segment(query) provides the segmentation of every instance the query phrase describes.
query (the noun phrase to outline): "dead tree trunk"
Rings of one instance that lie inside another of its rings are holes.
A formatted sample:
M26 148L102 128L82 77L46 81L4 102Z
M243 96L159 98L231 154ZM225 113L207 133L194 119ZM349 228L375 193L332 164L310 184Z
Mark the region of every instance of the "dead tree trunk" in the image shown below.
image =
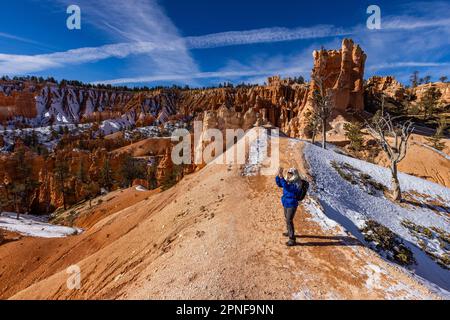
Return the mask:
M328 122L323 119L322 120L322 148L325 149L326 149L326 127L327 123L325 122Z
M322 131L322 148L326 149L326 131L328 122L332 114L333 106L332 97L332 93L330 89L325 89L324 82L326 80L319 77L314 77L313 79L316 87L313 94L313 116L318 118L320 122Z
M392 119L388 113L385 114L379 113L374 116L371 123L366 123L367 130L376 140L389 159L390 163L390 168L392 176L392 200L400 202L402 199L400 184L398 178L398 164L403 160L407 153L408 141L410 136L413 131L413 124L410 120L402 124L394 124ZM389 137L392 141L391 144L388 140Z
M392 192L392 199L395 201L401 201L401 191L400 184L398 179L397 162L393 161L390 167L392 176L391 180Z

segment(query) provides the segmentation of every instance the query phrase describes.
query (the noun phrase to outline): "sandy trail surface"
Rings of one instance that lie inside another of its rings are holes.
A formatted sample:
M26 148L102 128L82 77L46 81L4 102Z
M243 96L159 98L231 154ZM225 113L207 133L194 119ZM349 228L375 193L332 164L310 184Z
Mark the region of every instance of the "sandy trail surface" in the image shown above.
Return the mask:
M154 194L117 212L105 216L80 235L57 240L47 239L23 238L0 246L0 297L18 299L384 299L434 299L439 297L401 268L387 262L346 232L340 226L325 229L317 221L321 217L315 217L301 206L295 218L298 246L287 248L283 235L285 224L280 200L281 189L277 188L273 176L242 176L242 166L209 165L200 171L184 178L179 184L165 192ZM297 166L305 176L308 172L302 154L302 144L293 144L283 138L280 145L282 167ZM81 289L68 290L66 283L69 276L65 269L74 263L81 269Z

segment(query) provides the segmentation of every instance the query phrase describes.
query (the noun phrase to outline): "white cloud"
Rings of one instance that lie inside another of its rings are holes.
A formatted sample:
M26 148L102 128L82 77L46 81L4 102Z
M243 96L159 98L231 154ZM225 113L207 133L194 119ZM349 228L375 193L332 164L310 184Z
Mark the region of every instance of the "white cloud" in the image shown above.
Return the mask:
M404 15L383 17L382 30L369 30L363 25L343 29L327 25L320 25L307 28L268 28L240 31L232 31L199 36L182 38L174 25L155 1L134 0L110 3L106 0L100 0L93 4L83 1L83 14L87 16L87 21L110 35L118 43L99 47L85 48L34 56L0 54L0 69L9 74L33 72L73 64L93 62L109 58L124 58L132 56L139 56L139 66L145 65L152 73L148 76L140 75L102 81L112 84L163 81L186 81L190 79L218 78L225 79L261 79L266 75L277 73L288 75L295 75L299 72L309 72L312 62L310 52L321 46L326 39L329 43L326 48L338 48L341 36L350 36L356 40L368 54L367 71L372 72L400 68L422 68L437 69L448 64L440 62L448 51L448 39L450 35L450 18L435 18L450 7L447 3L439 2L438 5L425 3L420 6L420 16L414 15L414 10L404 10ZM314 45L295 55L272 57L239 64L229 62L225 68L211 72L200 72L188 50L251 44L290 41L303 39L319 39ZM147 56L150 60L141 61ZM70 0L58 0L67 3Z
M450 66L450 63L440 62L391 62L393 63L388 63L380 64L375 66L371 66L370 69L373 70L390 69L406 67L440 67Z
M246 63L234 60L229 60L225 66L216 71L210 72L200 72L188 74L176 74L154 75L139 77L130 77L98 81L93 84L102 83L116 85L138 83L146 83L166 81L181 81L186 83L193 79L219 79L222 81L227 81L236 83L240 82L255 83L262 83L266 81L268 76L279 75L283 77L292 77L302 75L306 78L308 77L312 67L312 52L316 47L310 46L298 53L290 55L260 56L254 56ZM337 43L333 40L333 44L329 43L329 47Z
M250 44L280 42L298 40L323 38L337 36L349 35L353 33L353 31L329 25L319 25L309 28L297 28L291 29L274 27L276 28L266 28L243 31L232 31L212 34L194 37L186 37L185 41L188 47L192 49L198 49Z
M17 74L44 70L50 67L62 66L66 64L78 64L97 61L109 58L124 58L134 55L148 55L159 65L158 72L166 71L178 73L181 71L196 72L195 64L189 54L187 49L199 49L249 44L289 41L304 39L313 39L349 35L353 32L332 26L325 26L321 25L308 28L296 28L292 29L282 28L267 28L243 31L235 31L211 34L202 36L182 38L166 31L171 29L170 25L163 33L158 34L158 30L150 32L147 37L134 23L128 27L119 27L103 21L106 18L100 18L96 15L102 16L94 9L95 22L103 29L115 32L117 36L133 42L120 43L95 47L82 48L42 55L0 55L0 67L6 74ZM167 69L167 60L172 58L172 62L180 60L179 65ZM13 62L20 60L30 61L24 65L18 65ZM151 30L152 23L148 26L141 26L146 30ZM118 6L117 10L121 9L126 10ZM83 7L83 13L87 10ZM128 17L132 14L124 14ZM158 19L162 19L158 13Z
M75 64L98 61L109 58L124 58L134 55L140 55L137 62L140 66L144 65L155 74L167 73L198 72L197 66L176 27L168 17L156 0L132 0L122 1L100 0L93 1L87 0L80 0L76 3L81 7L83 21L106 33L107 37L119 43L89 48L83 48L45 55L45 58L54 59L63 64ZM65 5L72 4L73 0L57 0Z
M211 72L201 72L190 74L175 74L161 75L137 77L123 78L94 82L94 84L102 83L114 85L134 83L142 83L162 81L175 81L195 79L215 79L213 78L222 79L237 79L260 76L259 79L275 74L296 74L305 72L305 69L298 67L295 68L281 69L249 70L240 71L234 70L226 70Z

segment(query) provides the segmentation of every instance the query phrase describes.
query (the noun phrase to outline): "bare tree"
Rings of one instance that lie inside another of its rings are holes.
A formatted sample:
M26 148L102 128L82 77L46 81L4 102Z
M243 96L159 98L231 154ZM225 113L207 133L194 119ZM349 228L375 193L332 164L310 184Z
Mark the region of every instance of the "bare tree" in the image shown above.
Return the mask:
M377 113L374 117L371 123L365 123L368 131L377 141L389 159L390 163L390 168L392 175L392 197L394 201L401 201L401 191L398 176L398 172L397 165L405 158L407 151L408 141L413 130L413 124L411 121L407 121L402 124L398 123L394 125L393 121L394 119L387 113ZM392 138L392 144L389 143L388 138Z
M324 79L317 76L313 77L315 84L317 87L313 93L313 108L312 116L318 119L321 126L322 134L322 147L326 150L326 130L329 118L330 118L333 110L332 93L331 89L325 89L324 84L325 79Z

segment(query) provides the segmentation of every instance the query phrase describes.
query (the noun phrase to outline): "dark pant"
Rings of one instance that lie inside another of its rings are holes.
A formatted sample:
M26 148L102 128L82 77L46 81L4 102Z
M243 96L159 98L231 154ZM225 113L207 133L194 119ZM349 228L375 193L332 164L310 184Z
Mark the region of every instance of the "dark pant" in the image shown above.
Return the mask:
M284 210L287 226L287 230L289 238L289 239L294 240L295 240L295 232L294 227L293 220L295 216L297 208L295 207L293 208L284 208Z

